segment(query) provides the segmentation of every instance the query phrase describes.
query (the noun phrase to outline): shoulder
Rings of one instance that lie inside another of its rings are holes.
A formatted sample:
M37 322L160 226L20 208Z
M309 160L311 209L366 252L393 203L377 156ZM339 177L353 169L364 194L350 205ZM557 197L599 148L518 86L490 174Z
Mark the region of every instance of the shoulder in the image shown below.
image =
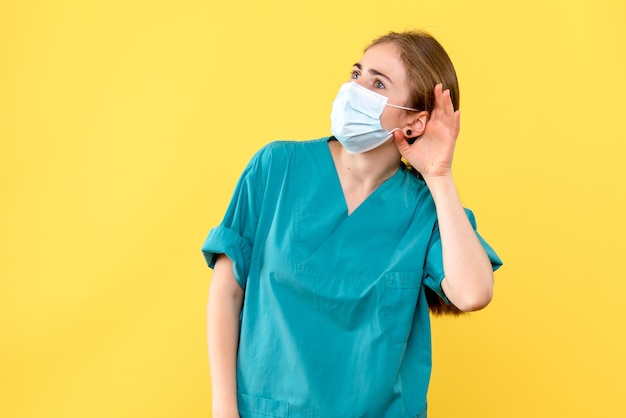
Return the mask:
M258 167L264 167L268 168L272 166L289 164L299 153L320 152L328 139L327 137L317 139L300 141L292 140L278 140L270 142L261 148L252 158L251 163Z
M307 140L278 140L270 142L261 148L258 152L258 154L265 155L274 155L278 156L290 154L300 149L312 150L320 147L328 141L328 137L322 137L322 138Z

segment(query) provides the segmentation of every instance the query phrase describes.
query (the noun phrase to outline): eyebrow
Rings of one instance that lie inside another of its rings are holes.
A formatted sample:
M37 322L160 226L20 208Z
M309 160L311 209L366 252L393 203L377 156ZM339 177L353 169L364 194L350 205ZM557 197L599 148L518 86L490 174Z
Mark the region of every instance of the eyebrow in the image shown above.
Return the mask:
M369 73L373 75L382 77L389 81L389 83L393 84L392 80L386 75L374 69L369 69ZM356 63L352 65L360 70L362 70L362 67L360 63Z

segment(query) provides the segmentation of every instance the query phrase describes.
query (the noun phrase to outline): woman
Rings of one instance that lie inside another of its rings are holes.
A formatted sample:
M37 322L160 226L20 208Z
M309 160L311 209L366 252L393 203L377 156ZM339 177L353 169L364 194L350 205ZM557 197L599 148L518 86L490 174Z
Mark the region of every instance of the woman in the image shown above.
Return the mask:
M461 206L451 172L453 152L459 131L458 84L452 63L439 43L427 33L391 33L374 41L353 67L350 80L342 86L334 102L331 117L333 137L301 142L272 142L256 154L242 174L222 224L211 230L202 250L209 265L214 268L208 306L208 329L214 417L426 417L426 399L431 367L431 345L427 295L431 294L431 309L437 311L473 311L483 308L492 300L493 272L502 262L476 232L472 214Z

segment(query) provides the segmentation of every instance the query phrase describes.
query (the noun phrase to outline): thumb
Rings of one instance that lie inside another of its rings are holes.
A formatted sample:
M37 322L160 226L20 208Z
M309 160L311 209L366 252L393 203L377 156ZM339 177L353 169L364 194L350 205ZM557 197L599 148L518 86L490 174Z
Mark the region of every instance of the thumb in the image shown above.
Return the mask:
M393 132L394 141L396 146L400 153L404 156L409 150L410 144L409 144L404 136L404 134L401 130L397 130Z

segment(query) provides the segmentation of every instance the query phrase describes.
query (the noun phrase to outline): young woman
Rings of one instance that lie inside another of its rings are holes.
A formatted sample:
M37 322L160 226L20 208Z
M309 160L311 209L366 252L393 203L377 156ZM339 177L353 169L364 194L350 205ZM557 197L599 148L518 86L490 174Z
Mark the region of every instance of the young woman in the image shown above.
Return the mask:
M210 231L202 250L213 272L208 307L208 331L214 417L426 417L426 398L431 369L431 343L428 305L437 313L479 310L491 302L494 270L501 265L500 259L476 231L472 213L461 206L451 171L452 157L459 130L459 90L454 67L440 43L424 32L386 34L369 45L334 101L331 116L333 136L304 142L272 142L257 153L242 174L222 223Z

